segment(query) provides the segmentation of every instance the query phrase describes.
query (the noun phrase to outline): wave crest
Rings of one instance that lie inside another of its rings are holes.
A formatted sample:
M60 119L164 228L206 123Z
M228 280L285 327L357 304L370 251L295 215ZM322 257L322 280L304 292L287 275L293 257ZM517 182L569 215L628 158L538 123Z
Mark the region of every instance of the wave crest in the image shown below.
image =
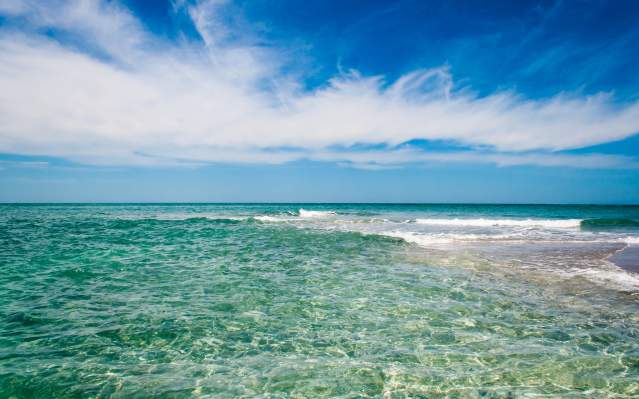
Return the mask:
M639 245L639 236L627 236L629 237L625 237L621 240L627 244L632 245Z
M321 211L307 210L300 208L298 213L300 217L305 218L316 218L327 217L333 215L335 215L335 212L331 211Z

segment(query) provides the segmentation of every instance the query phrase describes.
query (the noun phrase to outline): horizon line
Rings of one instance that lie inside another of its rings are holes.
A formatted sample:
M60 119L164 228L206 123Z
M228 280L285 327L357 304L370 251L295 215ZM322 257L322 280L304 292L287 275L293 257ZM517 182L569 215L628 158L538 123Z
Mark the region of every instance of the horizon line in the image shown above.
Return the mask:
M13 205L399 205L470 205L493 206L609 206L630 207L639 206L639 203L579 203L575 202L547 203L532 203L505 202L501 203L497 202L334 202L290 202L230 201L169 201L165 202L145 201L88 201L66 202L46 201L48 202L6 202L0 201L0 206Z

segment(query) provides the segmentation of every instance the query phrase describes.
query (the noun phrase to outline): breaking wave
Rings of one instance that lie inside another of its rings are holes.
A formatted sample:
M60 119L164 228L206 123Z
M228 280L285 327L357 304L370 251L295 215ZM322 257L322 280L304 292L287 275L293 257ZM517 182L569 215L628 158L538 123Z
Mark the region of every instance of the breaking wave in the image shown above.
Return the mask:
M299 216L303 218L319 218L331 216L336 214L335 212L331 211L317 211L311 210L299 209Z
M629 237L625 237L621 240L627 244L632 245L639 245L639 236L627 236Z

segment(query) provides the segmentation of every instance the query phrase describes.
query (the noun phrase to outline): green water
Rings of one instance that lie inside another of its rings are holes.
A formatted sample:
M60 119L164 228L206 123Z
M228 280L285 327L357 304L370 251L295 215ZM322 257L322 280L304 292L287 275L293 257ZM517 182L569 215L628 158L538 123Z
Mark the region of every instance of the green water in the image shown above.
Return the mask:
M462 241L456 245L428 247L377 233L410 225L403 219L464 217L578 219L588 218L635 219L639 211L635 208L446 207L326 205L303 208L336 212L327 216L300 218L299 205L175 205L24 206L0 205L0 398L224 398L247 397L274 398L360 397L399 398L624 398L639 397L639 297L631 285L613 285L614 281L589 278L600 264L606 273L619 272L596 254L616 250L617 235L628 241L634 232L584 232L578 228L552 231L534 227L497 233L532 234L529 242ZM578 259L591 259L586 274L553 273L547 265ZM549 236L544 247L535 247L539 235ZM255 218L262 215L283 220L268 223ZM441 235L441 229L415 232Z

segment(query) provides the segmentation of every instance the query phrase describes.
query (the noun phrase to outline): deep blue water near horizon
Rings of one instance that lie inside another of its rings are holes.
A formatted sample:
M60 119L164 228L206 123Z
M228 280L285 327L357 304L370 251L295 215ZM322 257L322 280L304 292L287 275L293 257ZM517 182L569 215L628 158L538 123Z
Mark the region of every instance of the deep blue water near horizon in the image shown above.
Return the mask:
M639 275L616 266L614 259L639 247L639 206L569 205L379 204L2 204L0 214L0 398L44 398L338 397L517 398L521 397L618 398L639 397Z
M635 204L490 204L456 203L316 203L294 202L288 203L218 202L206 203L198 202L190 203L186 202L152 203L147 202L97 203L84 202L80 203L0 203L0 208L5 207L146 207L174 207L186 209L192 207L202 209L211 208L219 210L242 210L289 211L294 212L303 208L335 211L368 211L372 212L399 211L438 215L466 217L476 216L481 217L499 216L541 218L580 218L584 219L613 218L639 220L639 205Z

